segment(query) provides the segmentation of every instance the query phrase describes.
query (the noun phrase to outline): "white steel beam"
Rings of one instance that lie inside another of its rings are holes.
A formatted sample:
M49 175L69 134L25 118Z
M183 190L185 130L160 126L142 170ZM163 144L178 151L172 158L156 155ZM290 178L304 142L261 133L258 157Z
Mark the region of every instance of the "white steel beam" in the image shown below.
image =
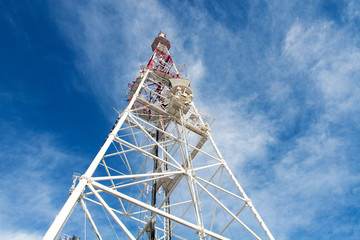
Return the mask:
M155 144L156 142L158 146L167 156L168 157L172 160L173 160L174 163L181 169L182 167L173 157L158 143L157 142L150 134L145 131L144 130L143 126L142 126L135 120L131 114L128 116L133 119L132 120L144 131L144 132ZM169 164L169 162L165 162L168 164ZM163 159L162 161L164 161Z
M243 196L244 196L246 203L252 212L267 236L270 240L274 240L274 238L265 223L262 219L260 215L255 208L251 201L248 197L243 189L240 185L225 161L222 162L224 163L223 165L232 180L235 184L238 189ZM215 143L210 134L209 135L209 139L216 151L219 157L219 158L223 159L223 158Z
M116 191L110 188L96 182L93 182L92 185L97 188L109 193L115 196L123 199L129 202L153 212L157 214L170 219L181 224L197 231L204 231L205 234L221 240L226 240L229 239L225 237L215 233L206 229L201 229L201 227L182 219L173 215L167 213L163 211L148 204L146 204L138 200L124 194Z
M122 139L116 137L116 140L121 142L125 145L129 145L128 146L137 150L138 150L138 152L142 153L147 156L152 157L150 158L156 159L169 165L179 170L182 170L182 168L180 164L173 158L172 158L174 162L177 166L176 166L173 164L164 160L163 159L156 156L151 153L146 151L142 149L137 147L134 145L130 143L125 141Z
M274 240L274 238L270 231L263 220L262 219L260 215L257 211L254 206L237 180L231 170L228 166L222 155L217 147L217 146L210 133L208 131L208 137L218 156L223 161L223 165L226 170L230 176L230 177L240 192L244 197L246 200L246 202L252 212L267 236L270 240ZM193 102L190 104L193 106L195 113L199 116L199 120L203 123L204 123L198 111Z
M93 192L96 197L104 207L117 223L123 230L128 237L132 240L135 240L135 238L122 222L116 215L104 200L97 192L91 184L88 185L88 186L91 191Z
M102 161L103 165L105 168L108 175L108 176L112 176L111 175L104 159L103 157ZM125 212L125 208L123 204L121 199L119 199L119 202L124 212ZM112 179L110 180L114 189L115 185L115 184L113 180Z
M227 190L212 183L201 178L202 177L195 176L195 178L202 181L211 186L228 194L245 202L246 202L246 199L243 198Z
M126 179L130 178L133 179L149 177L156 177L160 176L161 177L166 176L170 176L184 173L184 171L169 171L167 172L154 173L140 174L124 175L116 176L100 177L96 177L92 178L92 180L97 181L110 180L110 179L114 180L119 179Z
M198 182L196 180L196 182L210 197L214 200L227 212L237 221L248 231L253 235L256 239L261 240L251 229L247 226L233 213L223 204L214 196L204 187Z
M223 229L220 233L220 234L224 233L224 232L230 225L235 219L233 217ZM242 208L235 214L237 216L245 209L246 205L245 203Z
M99 240L102 240L102 238L95 224L95 223L92 218L90 213L87 208L82 198L80 200L81 207L82 206L85 213L88 218L93 229Z

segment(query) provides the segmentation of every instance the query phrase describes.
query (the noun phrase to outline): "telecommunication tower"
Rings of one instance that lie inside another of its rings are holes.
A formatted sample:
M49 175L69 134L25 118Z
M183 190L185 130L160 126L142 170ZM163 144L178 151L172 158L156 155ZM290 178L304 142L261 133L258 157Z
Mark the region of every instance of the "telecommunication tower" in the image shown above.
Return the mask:
M44 236L44 240L56 240L79 201L98 239L103 239L101 232L104 224L97 222L95 215L99 215L96 208L103 208L105 213L111 216L113 224L112 229L116 235L131 239L224 239L259 239L263 238L274 239L261 217L222 156L211 135L210 127L214 120L211 116L198 110L193 103L193 95L190 85L191 81L181 76L169 52L171 46L164 33L160 32L151 45L153 53L146 66L142 67L139 75L130 86L127 106L117 119L107 138L87 170L83 175L75 178L70 196Z

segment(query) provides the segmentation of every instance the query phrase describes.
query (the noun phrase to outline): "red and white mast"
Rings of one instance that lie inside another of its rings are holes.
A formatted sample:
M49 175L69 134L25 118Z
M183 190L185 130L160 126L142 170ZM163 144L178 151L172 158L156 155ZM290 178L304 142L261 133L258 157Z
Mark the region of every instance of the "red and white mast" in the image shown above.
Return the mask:
M153 53L146 66L141 69L139 76L133 83L129 84L130 88L127 107L119 116L103 145L85 173L78 180L65 204L44 236L44 240L57 239L79 201L98 239L102 239L103 225L93 216L98 215L98 208L103 208L118 226L119 233L114 235L122 234L130 239L139 239L145 236L149 239L193 239L195 234L200 239L263 238L274 239L264 222L222 156L210 133L210 127L214 120L211 116L198 110L193 103L193 95L190 85L191 81L181 77L169 52L171 46L164 33L160 32L152 44Z

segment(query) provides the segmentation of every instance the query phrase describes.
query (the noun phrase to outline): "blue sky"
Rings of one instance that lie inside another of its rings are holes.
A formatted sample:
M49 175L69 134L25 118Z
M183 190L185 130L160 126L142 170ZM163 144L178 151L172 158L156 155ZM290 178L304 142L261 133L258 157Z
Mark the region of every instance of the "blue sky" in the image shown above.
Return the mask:
M67 198L74 172L83 173L101 146L117 116L113 109L125 109L127 84L135 79L140 65L146 63L151 55L151 43L160 30L166 33L172 45L171 51L175 64L185 64L194 94L194 101L197 106L217 119L212 128L213 135L227 161L272 232L276 239L360 239L360 160L360 3L356 1L140 1L110 1L0 1L0 153L0 236L5 239L40 239Z

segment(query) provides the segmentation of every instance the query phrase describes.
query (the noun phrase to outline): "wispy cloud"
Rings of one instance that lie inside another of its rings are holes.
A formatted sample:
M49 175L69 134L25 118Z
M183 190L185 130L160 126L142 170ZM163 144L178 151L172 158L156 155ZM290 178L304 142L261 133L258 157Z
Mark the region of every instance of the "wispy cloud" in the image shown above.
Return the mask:
M0 188L2 192L0 199L0 234L3 238L22 239L38 239L43 235L51 220L54 218L59 210L58 206L59 202L64 202L67 197L66 193L70 187L71 183L71 173L82 164L74 154L67 153L56 145L57 139L50 134L41 134L32 132L28 130L22 130L14 128L11 124L1 124L2 133L4 138L1 140L2 164L5 168L2 167ZM64 174L64 169L68 167L70 169ZM62 174L68 176L67 178L61 178Z
M21 240L25 239L30 240L37 240L42 238L42 234L36 233L27 232L23 231L2 231L0 229L0 236L5 239Z
M173 44L177 43L177 52L185 53L181 47L186 39L179 35L179 31L175 28L176 24L176 20L174 16L167 13L164 7L155 1L145 1L136 3L131 1L124 1L120 2L116 1L108 2L96 1L79 4L69 3L55 4L54 11L60 29L72 48L76 53L77 65L79 72L83 73L82 83L76 80L75 84L81 91L86 84L90 88L94 95L98 97L101 105L106 106L111 105L118 107L120 102L124 101L124 96L127 84L135 79L140 65L146 64L152 53L150 48L153 38L157 35L160 30L165 32L170 39L176 39ZM192 60L188 52L186 59L190 59L190 65L197 64L201 66L200 60ZM198 75L198 71L190 74ZM76 24L71 20L76 19Z
M348 31L340 28L331 22L324 22L308 27L300 22L296 22L287 33L284 43L283 53L285 58L289 57L288 64L292 70L299 73L303 79L309 83L310 92L315 89L316 95L308 95L303 104L316 104L321 111L313 113L316 117L301 136L297 137L294 143L283 156L276 156L280 161L272 166L275 172L274 178L269 180L267 187L258 193L262 200L264 205L272 201L272 210L268 210L281 217L271 223L278 234L280 238L288 238L295 234L297 229L304 229L316 224L323 217L331 218L339 215L348 204L356 204L349 199L353 199L352 189L356 187L359 181L358 174L351 169L358 168L358 164L348 159L348 155L358 145L358 139L348 132L355 130L352 125L353 121L358 122L360 113L357 107L359 93L358 76L360 68L359 61L360 50ZM336 231L320 229L313 226L314 231L322 231L323 236L334 236ZM351 229L344 230L344 234L352 238L357 237L354 224ZM335 229L337 222L327 223ZM276 228L281 225L281 230Z

